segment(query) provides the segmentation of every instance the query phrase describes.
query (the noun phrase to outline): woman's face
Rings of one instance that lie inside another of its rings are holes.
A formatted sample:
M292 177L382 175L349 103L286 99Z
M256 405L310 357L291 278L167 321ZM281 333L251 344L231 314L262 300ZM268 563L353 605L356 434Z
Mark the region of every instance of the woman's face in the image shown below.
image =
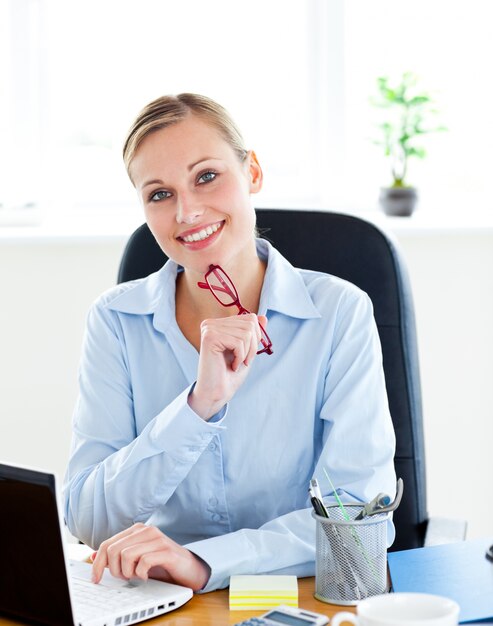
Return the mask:
M254 237L255 213L250 200L250 194L259 191L262 185L262 172L252 152L241 162L232 147L226 142L215 128L197 116L191 115L182 121L147 136L140 145L130 166L131 176L143 205L147 224L166 255L185 268L204 274L212 262L231 269L249 259L251 254L255 254Z

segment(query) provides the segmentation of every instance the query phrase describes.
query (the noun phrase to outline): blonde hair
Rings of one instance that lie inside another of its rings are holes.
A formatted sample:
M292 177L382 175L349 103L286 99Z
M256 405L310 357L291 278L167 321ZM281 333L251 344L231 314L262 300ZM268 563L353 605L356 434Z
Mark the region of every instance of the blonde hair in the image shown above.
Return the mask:
M197 115L217 129L224 139L234 150L241 161L245 160L247 153L242 135L226 109L208 97L191 93L184 93L177 95L162 96L151 102L142 109L127 134L123 149L123 158L128 174L131 180L130 169L131 163L139 146L148 135L183 120L191 114Z

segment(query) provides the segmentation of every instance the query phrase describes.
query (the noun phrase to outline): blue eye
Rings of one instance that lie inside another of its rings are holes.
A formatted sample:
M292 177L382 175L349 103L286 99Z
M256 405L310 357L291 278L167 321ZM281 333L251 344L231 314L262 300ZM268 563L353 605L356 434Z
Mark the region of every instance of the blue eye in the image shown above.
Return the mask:
M206 172L205 172L199 176L198 181L200 184L212 182L216 177L217 173L213 171L208 171Z
M168 198L172 195L168 192L163 190L161 190L152 194L149 198L151 202L157 202Z

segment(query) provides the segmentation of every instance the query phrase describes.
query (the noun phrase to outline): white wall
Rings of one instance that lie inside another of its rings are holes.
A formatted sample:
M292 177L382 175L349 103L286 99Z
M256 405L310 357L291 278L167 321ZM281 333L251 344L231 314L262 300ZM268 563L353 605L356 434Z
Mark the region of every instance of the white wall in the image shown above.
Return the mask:
M70 421L77 390L77 370L86 313L92 301L105 289L115 283L118 262L124 242L113 242L104 239L88 241L34 241L0 242L0 459L53 469L62 476L68 457L71 426Z
M397 228L397 235L409 266L416 304L423 391L430 514L465 518L469 519L469 538L493 533L493 384L493 230L429 230ZM0 231L0 459L51 469L63 475L68 456L71 414L77 391L77 367L86 311L95 297L115 282L118 263L124 243L124 237L40 239L2 236Z
M464 518L469 520L468 536L493 535L493 237L493 230L483 231L400 234L399 239L410 270L416 309L422 385L424 404L424 420L428 483L429 514Z

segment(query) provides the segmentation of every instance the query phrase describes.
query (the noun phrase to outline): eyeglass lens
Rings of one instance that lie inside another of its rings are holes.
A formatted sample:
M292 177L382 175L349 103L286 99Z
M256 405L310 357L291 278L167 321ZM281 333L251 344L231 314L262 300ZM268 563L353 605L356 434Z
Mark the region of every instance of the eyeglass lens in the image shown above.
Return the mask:
M242 306L235 286L223 269L218 266L211 266L205 277L207 285L214 297L225 307L234 306L238 307L239 314L246 314L250 312ZM272 343L264 328L259 324L261 332L261 347L257 353L258 354L265 352L272 355ZM206 286L199 283L200 287Z
M226 274L218 268L216 268L208 273L206 279L210 289L213 294L219 302L225 306L230 306L239 302L238 295L235 286Z

